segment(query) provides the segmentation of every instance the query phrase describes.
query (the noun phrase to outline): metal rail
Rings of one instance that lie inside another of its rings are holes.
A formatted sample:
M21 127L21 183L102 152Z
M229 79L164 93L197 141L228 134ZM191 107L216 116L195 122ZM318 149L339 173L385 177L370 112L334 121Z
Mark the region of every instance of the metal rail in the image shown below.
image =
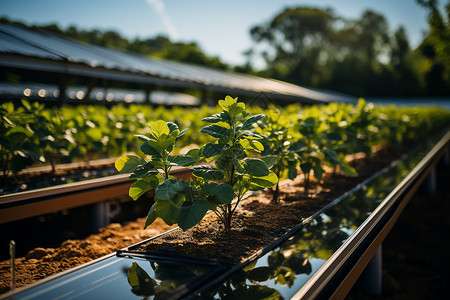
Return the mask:
M405 207L440 159L449 148L450 136L450 132L448 132L408 175L384 200L356 231L327 261L311 278L291 299L344 299L360 275L381 245L384 240L392 228Z
M0 224L42 215L66 209L102 202L112 198L127 196L131 181L128 174L120 174L96 179L44 188L0 196ZM179 178L185 178L190 176L190 172L187 168L179 167L173 167L171 174Z

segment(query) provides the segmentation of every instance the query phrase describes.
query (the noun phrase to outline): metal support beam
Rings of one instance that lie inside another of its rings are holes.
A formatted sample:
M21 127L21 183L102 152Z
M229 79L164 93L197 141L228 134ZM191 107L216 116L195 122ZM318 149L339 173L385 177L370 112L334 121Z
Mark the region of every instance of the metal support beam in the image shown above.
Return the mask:
M85 94L83 98L83 100L89 100L90 98L90 96L94 87L95 87L97 83L97 79L95 78L91 78Z
M201 90L201 94L200 101L201 99L201 104L208 104L208 95L209 93L207 89L203 88Z
M433 167L427 177L424 184L425 185L425 189L427 194L436 194L437 190L437 176L436 167Z
M372 258L362 273L359 279L359 286L364 294L372 296L378 296L382 294L382 245L380 245Z
M67 98L67 76L66 74L62 74L58 77L60 78L59 83L59 94L58 99L59 105L63 105L66 102Z
M144 86L145 98L145 102L146 104L150 104L152 103L151 98L151 96L150 96L153 89L153 86L151 85L146 85Z
M120 205L117 204L110 201L104 201L92 205L89 223L91 228L90 228L92 232L97 232L101 228L106 226L111 223L111 219L118 214L121 210Z

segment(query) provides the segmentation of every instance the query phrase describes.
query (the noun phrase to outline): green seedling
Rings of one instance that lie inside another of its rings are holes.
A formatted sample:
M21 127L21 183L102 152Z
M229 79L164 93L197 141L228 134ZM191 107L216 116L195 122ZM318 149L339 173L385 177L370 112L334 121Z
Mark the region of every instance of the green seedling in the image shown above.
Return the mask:
M311 171L313 171L313 176L320 181L324 172L322 168L322 158L320 146L318 139L318 132L319 122L313 117L309 117L299 123L300 127L299 130L302 136L302 138L290 145L289 150L296 153L296 156L299 162L301 171L304 173L304 189L306 195L308 193L310 183Z
M270 156L274 158L273 167L270 169L280 178L287 169L288 171L288 176L292 181L297 175L297 163L294 152L289 150L291 137L289 136L288 131L292 124L288 121L283 119L279 110L273 110L268 112L265 118L258 122L259 128L258 134L259 133L265 137L262 141L265 150L261 153L263 156ZM279 184L278 182L273 190L272 199L272 203L277 203L279 196Z
M245 104L229 96L219 102L222 112L203 119L203 121L213 124L203 127L200 131L214 137L216 141L205 144L200 150L199 155L209 161L215 160L214 166L198 166L191 168L195 177L205 181L204 189L210 194L210 207L223 223L226 231L231 229L232 216L245 193L275 186L278 182L278 176L268 168L274 164L276 157L272 156L262 158L248 157L249 152L261 153L265 149L260 141L263 137L250 130L256 122L264 118L264 114L259 114L248 117L245 116Z
M137 135L145 143L140 147L143 153L151 157L150 160L133 155L129 155L122 157L116 161L116 169L122 173L132 173L130 178L138 180L130 187L129 195L135 200L150 189L155 189L154 203L148 213L145 228L154 222L157 217L162 218L169 225L176 224L185 231L198 224L209 210L213 211L224 225L226 231L231 229L232 216L246 192L252 190L258 190L276 185L278 178L269 168L265 160L248 156L246 151L260 152L264 150L262 144L258 141L261 137L250 130L253 124L264 117L264 115L256 115L244 119L245 104L227 96L225 100L220 100L219 105L223 108L222 112L203 119L203 121L213 124L204 127L199 131L213 137L217 141L207 143L199 149L192 149L185 155L170 155L176 143L186 130L180 131L175 123L160 120L149 124L151 131L149 136ZM213 162L214 164L197 165L190 168L195 179L187 181L175 178L169 174L172 166L191 166L202 161Z

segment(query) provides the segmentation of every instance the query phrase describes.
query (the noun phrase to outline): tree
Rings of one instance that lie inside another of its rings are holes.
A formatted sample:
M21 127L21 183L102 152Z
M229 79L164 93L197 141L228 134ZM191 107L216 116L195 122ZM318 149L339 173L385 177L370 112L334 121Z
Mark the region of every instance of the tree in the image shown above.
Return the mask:
M276 78L297 84L315 88L330 89L360 96L384 96L396 93L395 76L393 71L386 62L389 58L393 46L388 24L384 16L376 12L369 10L365 11L359 19L348 19L338 16L330 9L324 9L303 7L285 9L271 21L251 29L252 38L258 43L266 45L266 52L261 53L267 64L267 70L262 75ZM399 32L398 43L402 42L401 48L408 44L406 32ZM397 56L406 57L410 47L398 49Z
M429 13L428 17L429 29L429 33L420 46L421 53L429 62L429 68L425 72L424 76L425 80L425 91L428 95L437 96L442 96L450 94L450 1L448 1L445 7L446 15L442 15L438 7L438 1L434 0L417 0L418 3L426 8Z
M320 69L327 61L327 50L333 23L335 17L333 11L306 7L299 7L295 8L288 8L275 17L271 22L261 25L253 27L250 32L253 39L259 43L267 43L270 49L268 54L264 57L269 68L275 76L274 77L295 83L299 83L312 86L316 86L320 85L320 80L323 76Z

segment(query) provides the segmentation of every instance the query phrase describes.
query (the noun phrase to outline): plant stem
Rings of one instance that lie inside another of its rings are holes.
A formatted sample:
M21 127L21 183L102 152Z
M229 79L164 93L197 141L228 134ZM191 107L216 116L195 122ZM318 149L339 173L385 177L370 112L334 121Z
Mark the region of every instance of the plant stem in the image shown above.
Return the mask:
M310 178L310 172L309 172L305 174L305 195L308 195L309 184Z
M278 204L279 190L279 180L276 185L275 189L272 190L273 194L272 202L276 204L277 202ZM276 168L276 172L277 178L280 178L280 176L282 172L280 168Z
M275 189L271 190L273 191L273 196L272 203L276 203L274 204L278 203L279 187L279 183L277 183Z
M231 229L232 215L234 211L232 208L232 204L226 204L224 212L224 229L227 233ZM235 127L234 125L235 121L233 118L230 125L232 133L232 147L230 148L234 149L236 144L236 136ZM234 177L235 169L234 164L232 164L231 169L229 173L229 179L228 184L233 187L234 185ZM236 203L239 203L239 199L240 197L238 195L238 202Z

